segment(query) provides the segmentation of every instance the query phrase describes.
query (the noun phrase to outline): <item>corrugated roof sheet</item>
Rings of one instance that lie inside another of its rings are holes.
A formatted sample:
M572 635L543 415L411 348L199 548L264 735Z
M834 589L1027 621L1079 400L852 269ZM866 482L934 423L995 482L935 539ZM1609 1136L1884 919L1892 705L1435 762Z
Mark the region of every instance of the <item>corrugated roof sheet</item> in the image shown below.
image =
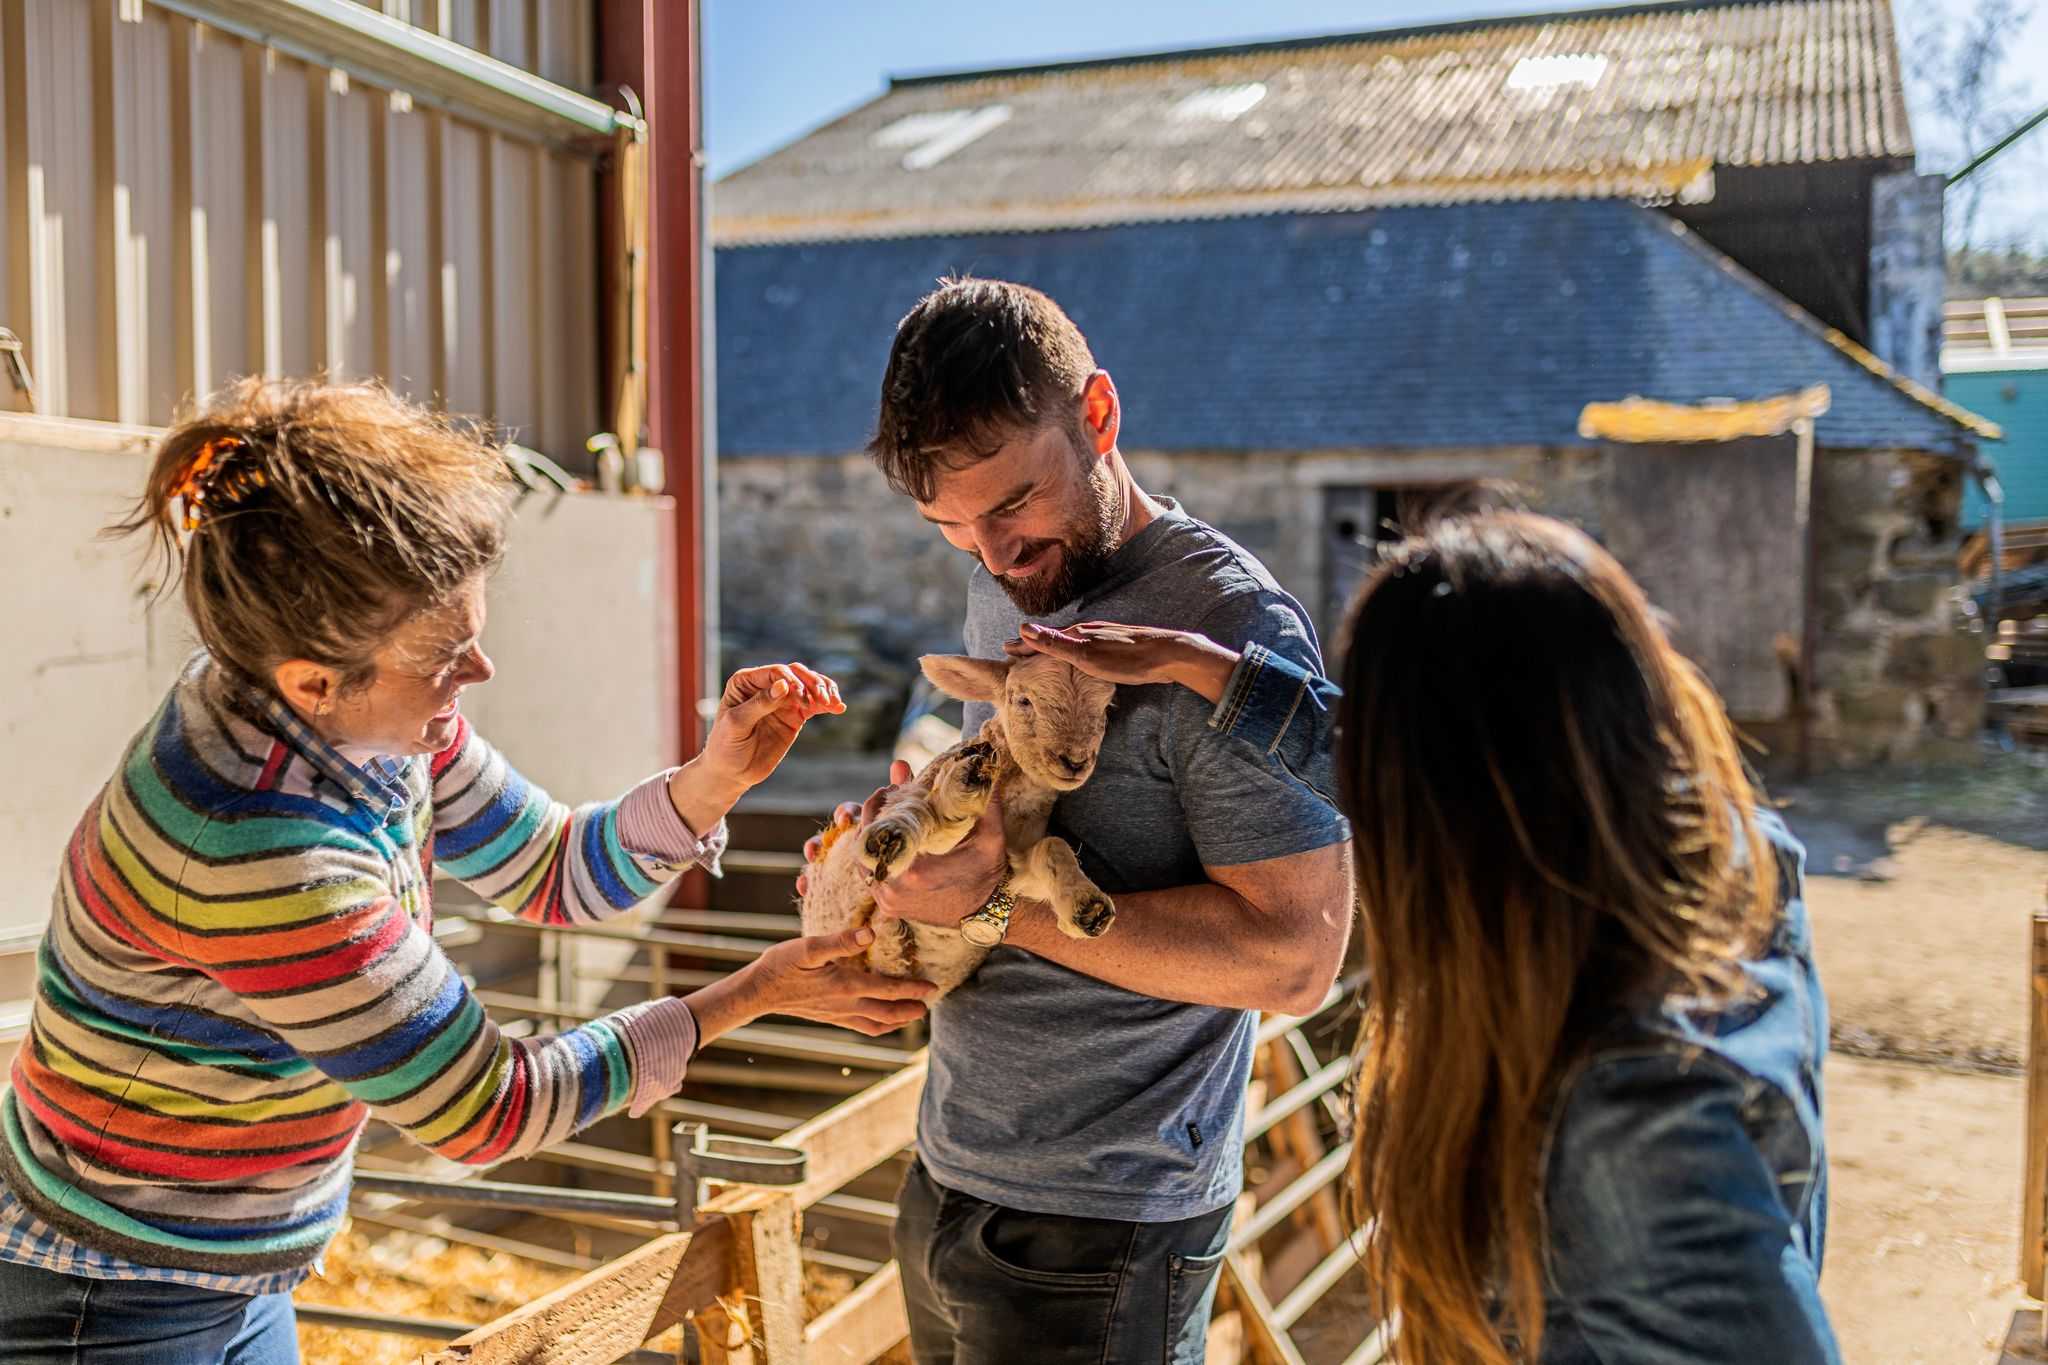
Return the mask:
M878 99L718 183L712 198L716 239L738 242L1037 228L1249 213L1542 198L1698 199L1711 194L1711 168L1875 159L1905 161L1913 155L1889 0L1694 0L1025 69L902 79Z
M873 428L881 374L898 320L942 274L969 273L1033 283L1059 300L1088 335L1099 362L1118 378L1129 449L1281 451L1585 444L1578 423L1586 405L1638 396L1668 403L1751 402L1824 383L1833 405L1815 424L1820 445L1956 452L1998 429L1901 381L1838 343L1817 323L1663 214L1625 202L1589 201L1398 209L1310 216L1280 215L1058 231L720 248L717 261L718 437L723 455L840 455L860 449Z

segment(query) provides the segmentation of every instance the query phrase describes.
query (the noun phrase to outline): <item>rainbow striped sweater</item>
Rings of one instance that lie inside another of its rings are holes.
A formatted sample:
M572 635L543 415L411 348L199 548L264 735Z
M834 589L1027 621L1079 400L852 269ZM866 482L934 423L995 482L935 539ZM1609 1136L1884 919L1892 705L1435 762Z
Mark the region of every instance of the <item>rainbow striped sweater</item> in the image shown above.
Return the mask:
M0 1181L30 1214L79 1244L141 1265L243 1277L303 1270L333 1236L346 1210L354 1145L371 1112L443 1156L476 1165L529 1154L632 1102L636 1111L675 1088L696 1037L687 1009L677 999L636 1006L559 1035L515 1040L501 1035L430 935L435 866L499 905L539 923L588 922L636 905L688 862L629 849L620 829L658 806L696 857L716 855L681 826L657 777L623 800L571 810L526 781L464 723L446 752L364 773L327 748L277 703L238 686L203 653L193 661L76 828L56 890L29 1033L0 1098Z

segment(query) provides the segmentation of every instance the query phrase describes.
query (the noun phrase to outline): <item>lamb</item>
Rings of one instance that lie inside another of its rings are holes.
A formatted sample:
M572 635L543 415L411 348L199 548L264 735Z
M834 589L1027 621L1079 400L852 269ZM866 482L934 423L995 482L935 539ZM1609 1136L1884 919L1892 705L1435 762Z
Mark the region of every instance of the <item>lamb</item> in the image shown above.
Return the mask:
M1092 776L1115 688L1046 655L999 661L933 654L920 660L925 675L941 690L962 700L993 702L997 712L977 733L933 759L912 781L896 789L860 838L848 837L858 826L840 822L826 831L809 871L800 914L805 935L828 934L868 923L877 908L871 886L899 874L921 853L945 853L964 839L999 791L1014 896L1049 903L1063 932L1082 940L1106 933L1115 916L1114 902L1083 873L1071 845L1045 832L1058 795L1077 789ZM869 967L885 976L922 978L937 985L936 1000L965 982L991 949L969 942L962 930L896 921L896 931L879 935L866 954Z

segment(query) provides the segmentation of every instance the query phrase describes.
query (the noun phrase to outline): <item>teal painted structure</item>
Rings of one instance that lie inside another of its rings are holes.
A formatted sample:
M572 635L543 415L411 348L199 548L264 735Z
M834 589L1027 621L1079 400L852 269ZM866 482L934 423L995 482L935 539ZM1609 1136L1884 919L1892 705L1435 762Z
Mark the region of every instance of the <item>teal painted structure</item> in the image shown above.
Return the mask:
M1944 376L1943 397L2003 427L2005 435L2003 442L1985 444L1980 451L1996 467L2003 494L2003 518L2006 523L2048 521L2048 368L1952 371ZM1963 519L1966 528L1983 527L1987 508L1982 492L1972 479L1966 485Z

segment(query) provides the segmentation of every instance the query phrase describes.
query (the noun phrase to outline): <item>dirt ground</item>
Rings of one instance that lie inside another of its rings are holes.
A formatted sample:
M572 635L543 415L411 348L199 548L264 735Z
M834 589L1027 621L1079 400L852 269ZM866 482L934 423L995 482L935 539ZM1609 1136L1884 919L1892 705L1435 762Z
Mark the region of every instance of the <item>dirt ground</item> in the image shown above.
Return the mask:
M1870 775L1778 794L1789 799L1786 819L1809 847L1808 901L1837 1044L1825 1077L1833 1197L1822 1290L1850 1365L1990 1365L2020 1300L2017 1269L2026 1051L2028 922L2048 886L2048 769L2023 756L2001 758L1979 773Z

